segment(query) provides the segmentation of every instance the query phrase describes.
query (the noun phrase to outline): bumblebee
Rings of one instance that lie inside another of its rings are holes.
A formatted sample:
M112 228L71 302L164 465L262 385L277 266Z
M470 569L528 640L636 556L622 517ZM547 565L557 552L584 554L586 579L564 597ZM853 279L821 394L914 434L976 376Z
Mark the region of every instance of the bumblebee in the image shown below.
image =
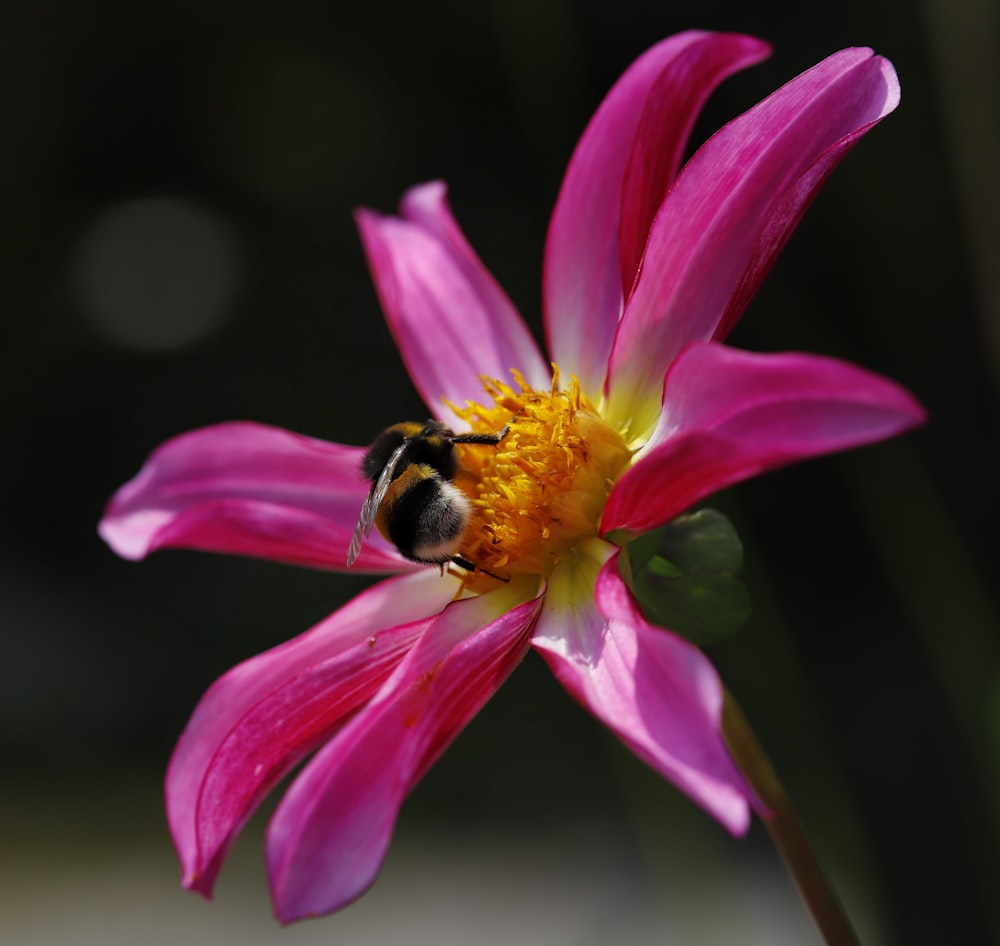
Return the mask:
M361 473L373 483L361 510L348 552L347 565L353 564L373 526L407 558L420 563L443 565L450 561L470 570L475 567L456 554L471 516L471 501L453 482L459 465L453 449L456 444L498 445L508 433L509 425L499 432L456 434L442 422L429 420L424 423L404 422L387 428L372 443L362 461Z

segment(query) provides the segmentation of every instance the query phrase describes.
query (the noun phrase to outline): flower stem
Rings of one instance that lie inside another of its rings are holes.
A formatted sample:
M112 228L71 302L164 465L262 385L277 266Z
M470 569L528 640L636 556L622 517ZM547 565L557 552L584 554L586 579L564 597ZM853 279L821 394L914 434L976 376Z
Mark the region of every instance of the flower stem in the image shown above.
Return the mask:
M741 710L727 690L723 710L723 730L729 748L736 762L762 802L765 812L761 816L800 894L827 946L860 946L860 941L813 852L780 782L763 749Z

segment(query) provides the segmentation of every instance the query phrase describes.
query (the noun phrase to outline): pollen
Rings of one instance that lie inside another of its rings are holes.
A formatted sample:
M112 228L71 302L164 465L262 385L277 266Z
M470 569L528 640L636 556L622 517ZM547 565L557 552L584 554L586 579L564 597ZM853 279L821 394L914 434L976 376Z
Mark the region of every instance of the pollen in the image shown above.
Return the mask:
M565 389L559 389L559 369L554 369L552 388L547 391L533 390L516 371L513 386L484 377L485 392L492 404L467 403L466 407L450 406L476 432L496 432L508 427L506 435L494 449L476 445L462 445L456 485L471 498L473 510L462 544L460 555L479 570L502 580L520 573L545 576L581 542L598 534L600 518L611 487L630 462L631 453L619 432L603 420L581 391L575 377Z

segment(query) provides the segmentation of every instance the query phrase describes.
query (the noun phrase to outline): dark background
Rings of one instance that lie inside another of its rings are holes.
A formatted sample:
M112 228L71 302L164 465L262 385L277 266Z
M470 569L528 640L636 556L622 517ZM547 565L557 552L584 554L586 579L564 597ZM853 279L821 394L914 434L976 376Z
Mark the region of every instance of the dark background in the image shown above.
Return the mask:
M1000 122L996 9L939 0L809 5L702 2L696 15L679 4L625 2L338 4L330 0L117 2L7 4L0 12L0 319L0 420L4 509L0 522L0 854L19 877L25 857L37 867L31 887L43 903L61 863L88 868L90 846L142 835L169 858L158 785L173 742L204 687L235 662L307 628L367 584L365 580L191 553L160 553L139 567L116 559L94 532L104 502L160 441L189 428L244 417L351 444L422 410L383 324L350 214L361 203L389 212L406 186L440 176L467 235L537 331L544 231L567 158L596 104L631 59L665 35L693 26L756 33L775 44L771 60L728 81L708 105L696 141L805 68L845 45L871 45L897 65L903 105L854 150L821 195L731 341L752 350L797 349L841 356L899 379L929 407L931 423L905 440L779 472L734 490L718 502L741 526L756 616L740 634L709 652L769 748L814 841L870 942L985 942L999 935L997 843L1000 836L1000 651L997 616L997 378L1000 365ZM723 902L730 894L703 854L774 861L760 832L736 844L628 756L574 706L532 656L423 783L403 811L402 824L444 834L611 822L643 849L653 877L661 844ZM648 896L669 898L669 877ZM322 921L332 942L341 918Z

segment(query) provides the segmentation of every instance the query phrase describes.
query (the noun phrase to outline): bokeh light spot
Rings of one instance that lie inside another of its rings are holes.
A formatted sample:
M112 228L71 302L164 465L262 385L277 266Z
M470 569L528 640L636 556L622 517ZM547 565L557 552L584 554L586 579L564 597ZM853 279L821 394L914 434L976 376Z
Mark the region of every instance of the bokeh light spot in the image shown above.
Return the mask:
M100 216L83 235L73 262L74 287L82 308L100 335L117 344L141 350L173 350L197 343L217 330L225 322L241 283L244 269L234 230L216 214L188 200L179 198L147 198L117 204Z

